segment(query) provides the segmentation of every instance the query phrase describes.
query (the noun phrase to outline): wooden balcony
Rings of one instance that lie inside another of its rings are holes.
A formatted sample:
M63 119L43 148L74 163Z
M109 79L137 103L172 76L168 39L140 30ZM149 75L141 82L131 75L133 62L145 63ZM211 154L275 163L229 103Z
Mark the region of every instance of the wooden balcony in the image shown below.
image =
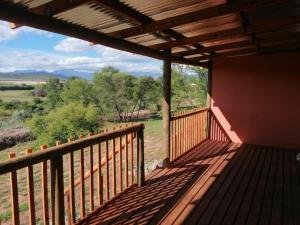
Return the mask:
M63 144L34 153L28 152L27 156L16 158L13 154L10 160L0 163L0 175L10 174L10 195L12 215L11 224L22 224L19 207L21 199L18 191L20 187L19 174L26 168L27 184L27 199L29 203L28 224L36 224L37 217L35 201L41 201L43 224L50 224L55 221L55 224L166 224L235 224L239 225L264 224L281 224L296 225L300 224L300 164L296 157L300 150L283 149L245 144L232 143L210 109L195 109L187 112L171 115L170 158L171 163L169 168L158 168L144 177L144 154L143 123L116 129ZM33 183L34 176L41 176L41 183ZM38 184L42 187L40 194L36 193ZM35 173L37 168L41 173Z
M296 160L296 154L300 151L242 144L236 144L227 142L207 140L197 146L177 159L169 169L158 169L147 176L145 186L141 187L134 186L105 206L97 210L88 217L76 224L182 224L236 224L240 225L249 224L300 224L300 167Z

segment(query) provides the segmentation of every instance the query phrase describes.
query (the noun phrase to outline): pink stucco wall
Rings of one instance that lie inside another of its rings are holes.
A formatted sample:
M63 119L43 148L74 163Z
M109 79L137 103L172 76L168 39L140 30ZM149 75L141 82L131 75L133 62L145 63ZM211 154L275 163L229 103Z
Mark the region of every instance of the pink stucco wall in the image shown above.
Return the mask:
M215 115L231 139L236 142L264 145L277 147L300 148L300 53L283 54L260 56L250 56L235 58L220 59L213 62L212 77L212 110Z

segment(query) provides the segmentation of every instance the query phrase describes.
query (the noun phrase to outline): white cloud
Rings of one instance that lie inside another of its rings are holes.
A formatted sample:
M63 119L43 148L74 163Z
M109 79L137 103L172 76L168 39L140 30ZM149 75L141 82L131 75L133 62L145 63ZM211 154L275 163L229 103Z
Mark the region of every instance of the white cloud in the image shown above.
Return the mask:
M101 57L73 56L67 56L56 54L51 54L39 51L19 49L5 48L0 48L1 53L0 56L0 72L6 72L18 70L42 70L51 71L69 69L81 71L91 72L95 72L100 71L103 67L111 65L123 71L128 72L133 72L158 73L160 72L160 64L156 61L145 57L139 58L142 56L137 56L133 55L130 57L137 57L136 61L129 57L128 59L122 56L114 57L106 53L108 57L101 56Z
M49 38L53 36L53 33L28 27L26 27L26 26L15 29L11 29L9 23L4 21L0 21L0 42L10 40L15 38L21 34L24 33L32 33L37 35L41 35L45 36Z
M10 28L8 23L4 22L1 22L0 20L0 42L3 41L9 40L15 38L17 36L18 32L17 30L14 30Z
M85 41L69 37L68 37L57 44L54 48L56 51L69 52L79 52L86 51L90 49L91 49L91 47L87 41Z

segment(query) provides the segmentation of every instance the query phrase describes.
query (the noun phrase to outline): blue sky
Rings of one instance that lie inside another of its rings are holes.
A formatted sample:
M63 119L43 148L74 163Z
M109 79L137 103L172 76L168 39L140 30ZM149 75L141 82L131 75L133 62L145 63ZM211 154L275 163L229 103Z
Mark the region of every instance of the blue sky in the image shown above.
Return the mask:
M27 27L23 27L16 29L11 29L8 22L0 21L0 72L9 72L19 70L45 70L51 72L57 70L71 69L80 71L91 72L95 72L108 65L114 66L125 72L138 72L147 74L147 72L156 73L161 73L162 62L149 58L120 51L99 45L91 46L88 42L60 35Z

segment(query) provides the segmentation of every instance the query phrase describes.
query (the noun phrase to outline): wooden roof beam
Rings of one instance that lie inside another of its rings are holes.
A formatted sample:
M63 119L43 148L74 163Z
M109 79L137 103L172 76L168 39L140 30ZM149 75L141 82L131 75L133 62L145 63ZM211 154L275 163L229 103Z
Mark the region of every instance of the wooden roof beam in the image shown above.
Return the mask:
M298 39L294 39L282 43L274 42L267 46L256 50L255 46L254 46L244 49L233 50L220 53L217 53L212 56L204 56L189 58L189 59L202 61L207 60L225 57L235 57L243 55L256 54L262 54L279 52L300 49L300 40Z
M228 4L228 3L223 4L185 14L172 17L157 21L150 21L139 26L128 28L123 30L110 33L109 35L116 37L126 38L143 34L166 30L174 27L214 17L219 16L225 15L231 13L237 13L240 11L252 10L258 8L271 6L275 4L289 2L286 0L268 0L266 1L259 1L256 3L245 3L241 2L233 3Z
M300 23L300 15L296 16L291 16L283 18L276 19L264 21L261 21L259 24L246 26L244 29L236 28L230 29L223 31L216 32L200 35L187 38L180 40L167 42L159 44L148 46L154 49L165 49L182 46L189 45L201 42L210 41L220 38L229 38L234 37L241 34L250 34L260 32L266 32L272 30L276 30L284 28L295 25Z
M124 40L111 37L99 32L93 30L87 29L78 25L72 24L47 16L38 15L31 12L23 8L1 1L0 4L0 19L3 20L18 24L21 23L24 25L48 31L53 32L72 37L88 41L94 43L99 44L116 49L146 56L162 60L164 56L162 52L137 44ZM172 57L172 62L178 63L197 66L201 66L206 67L206 64L202 64L196 61L186 59L179 57Z
M232 43L217 45L209 47L204 47L201 49L195 49L181 52L173 54L173 55L180 56L185 56L198 54L207 53L212 53L216 51L223 50L227 49L238 48L246 46L253 44L254 43L250 40L244 40L246 41L241 41Z

